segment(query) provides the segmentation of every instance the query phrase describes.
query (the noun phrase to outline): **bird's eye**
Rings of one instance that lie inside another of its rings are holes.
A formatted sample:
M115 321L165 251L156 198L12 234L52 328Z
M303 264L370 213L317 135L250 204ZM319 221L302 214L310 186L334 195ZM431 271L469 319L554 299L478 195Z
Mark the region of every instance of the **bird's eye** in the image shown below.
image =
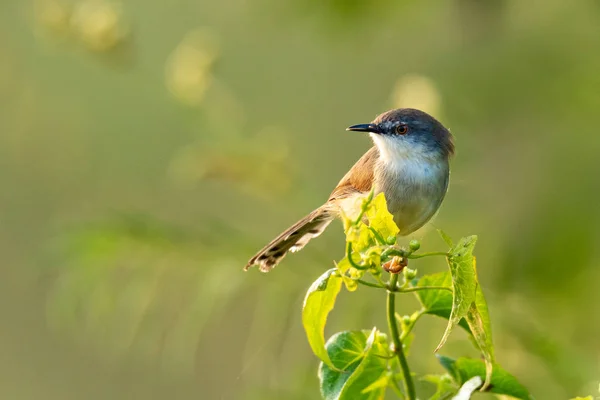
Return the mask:
M400 124L395 128L395 132L398 134L403 135L407 133L408 131L408 126L405 124Z

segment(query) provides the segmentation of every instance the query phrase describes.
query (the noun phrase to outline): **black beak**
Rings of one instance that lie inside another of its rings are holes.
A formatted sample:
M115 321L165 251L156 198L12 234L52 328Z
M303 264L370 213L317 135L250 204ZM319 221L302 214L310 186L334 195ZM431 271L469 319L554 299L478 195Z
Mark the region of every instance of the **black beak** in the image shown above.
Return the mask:
M370 124L360 124L351 126L346 129L348 131L369 132L380 134L381 132L382 134L381 130L378 125L372 123Z

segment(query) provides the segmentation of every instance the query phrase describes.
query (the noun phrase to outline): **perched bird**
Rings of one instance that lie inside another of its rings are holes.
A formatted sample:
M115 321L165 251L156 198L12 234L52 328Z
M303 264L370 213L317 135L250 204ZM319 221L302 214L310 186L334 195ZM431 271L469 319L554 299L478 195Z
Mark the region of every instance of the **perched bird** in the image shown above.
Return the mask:
M374 189L375 195L384 192L388 208L400 230L399 235L405 236L417 230L432 218L439 208L444 198L448 187L450 170L448 161L454 152L453 136L438 120L423 111L407 108L401 108L388 111L380 115L371 123L349 126L348 131L369 132L374 144L354 165L341 180L331 194L327 202L287 229L251 258L245 268L245 270L256 264L262 272L267 272L277 265L289 251L295 252L301 249L313 238L321 234L334 218L340 215L340 211L355 201L357 196L364 196Z

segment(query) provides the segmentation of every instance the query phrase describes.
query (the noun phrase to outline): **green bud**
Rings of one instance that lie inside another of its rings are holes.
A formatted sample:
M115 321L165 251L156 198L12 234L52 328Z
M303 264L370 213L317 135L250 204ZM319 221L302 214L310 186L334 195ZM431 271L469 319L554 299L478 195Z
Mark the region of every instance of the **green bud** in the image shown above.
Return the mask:
M415 268L414 270L407 267L403 269L403 274L406 281L410 281L414 279L417 275L417 271Z
M386 242L388 245L392 245L396 244L397 238L398 237L394 235L390 235L386 240Z
M406 326L407 325L409 325L412 321L411 317L408 315L404 315L402 318L402 324Z
M420 249L420 242L417 240L411 240L409 244L409 247L412 252L416 251Z

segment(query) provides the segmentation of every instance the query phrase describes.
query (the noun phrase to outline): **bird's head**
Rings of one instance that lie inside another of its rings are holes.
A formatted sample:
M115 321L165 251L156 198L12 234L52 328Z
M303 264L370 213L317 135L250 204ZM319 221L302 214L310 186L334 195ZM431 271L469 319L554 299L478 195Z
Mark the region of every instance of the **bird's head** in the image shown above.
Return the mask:
M388 111L377 116L373 122L368 124L351 125L347 130L352 131L369 132L375 144L383 155L390 157L396 157L449 158L454 152L453 136L437 119L422 111L408 108L401 108Z

